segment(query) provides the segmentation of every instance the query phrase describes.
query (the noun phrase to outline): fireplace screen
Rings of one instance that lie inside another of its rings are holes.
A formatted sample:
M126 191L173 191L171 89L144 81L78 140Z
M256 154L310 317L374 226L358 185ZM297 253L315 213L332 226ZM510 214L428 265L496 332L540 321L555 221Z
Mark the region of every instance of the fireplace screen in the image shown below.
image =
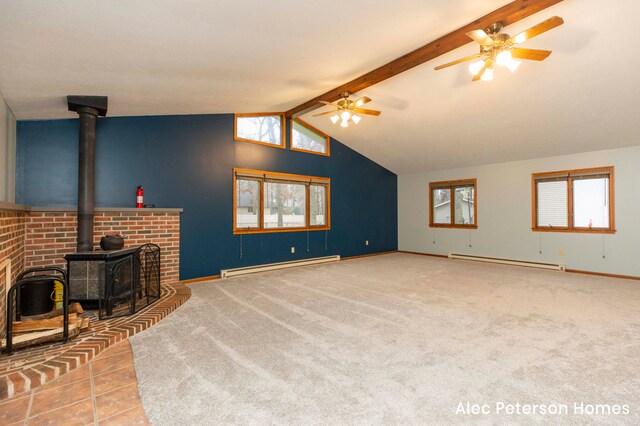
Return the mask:
M160 247L153 244L146 244L141 246L136 253L137 260L140 266L141 274L140 279L141 288L144 288L144 296L146 299L144 306L148 305L160 298Z
M160 298L160 247L153 244L145 244L137 249L132 255L114 260L106 261L104 265L104 286L100 289L99 306L99 318L104 319L133 314L154 302Z

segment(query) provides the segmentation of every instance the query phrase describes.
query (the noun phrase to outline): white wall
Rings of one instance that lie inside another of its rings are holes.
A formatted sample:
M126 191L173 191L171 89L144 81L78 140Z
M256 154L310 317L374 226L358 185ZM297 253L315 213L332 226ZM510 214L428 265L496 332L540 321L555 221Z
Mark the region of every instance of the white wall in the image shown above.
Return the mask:
M16 119L0 93L0 201L15 203L15 170L16 148Z
M571 269L627 275L640 276L640 146L635 147L473 167L398 176L399 250L446 255L451 252L565 264ZM617 233L608 235L575 233L535 232L531 231L531 173L539 172L606 166L615 166L615 222ZM428 182L433 181L464 179L477 177L478 230L428 228Z

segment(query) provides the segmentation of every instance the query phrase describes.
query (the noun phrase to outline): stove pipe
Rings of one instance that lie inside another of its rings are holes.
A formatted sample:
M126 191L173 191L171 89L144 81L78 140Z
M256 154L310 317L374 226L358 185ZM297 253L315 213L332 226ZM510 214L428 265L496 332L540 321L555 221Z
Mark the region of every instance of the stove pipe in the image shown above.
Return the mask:
M95 172L95 155L96 123L98 116L106 116L107 108L107 96L67 96L69 110L77 112L79 116L79 153L78 186L78 211L77 252L93 251L93 227L95 196L94 190Z

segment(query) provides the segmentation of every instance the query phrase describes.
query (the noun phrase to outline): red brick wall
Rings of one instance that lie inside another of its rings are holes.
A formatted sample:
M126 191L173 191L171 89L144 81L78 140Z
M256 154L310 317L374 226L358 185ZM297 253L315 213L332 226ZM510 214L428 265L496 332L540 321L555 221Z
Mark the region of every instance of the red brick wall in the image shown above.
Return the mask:
M180 212L110 212L96 212L94 218L94 246L99 249L99 242L101 237L107 234L120 234L128 237L125 241L125 247L131 247L148 243L153 243L161 246L161 278L163 282L177 281L179 277ZM76 251L77 217L76 212L29 212L26 224L25 268L55 265L66 267L64 255Z
M0 211L0 263L6 259L11 257L12 281L20 273L24 270L24 241L26 225L26 220L27 213L23 211ZM7 290L10 283L6 283L5 269L0 270L0 336L5 336L5 310Z
M76 251L77 217L75 212L35 212L0 210L0 263L10 257L12 261L12 280L26 268L45 266L61 266L66 269L65 254ZM107 234L121 234L129 237L125 241L126 248L153 242L161 247L161 279L164 284L179 280L179 258L180 216L179 212L98 211L95 215L94 226L94 246L99 247L100 237ZM5 336L6 297L8 286L4 271L0 271L0 336Z

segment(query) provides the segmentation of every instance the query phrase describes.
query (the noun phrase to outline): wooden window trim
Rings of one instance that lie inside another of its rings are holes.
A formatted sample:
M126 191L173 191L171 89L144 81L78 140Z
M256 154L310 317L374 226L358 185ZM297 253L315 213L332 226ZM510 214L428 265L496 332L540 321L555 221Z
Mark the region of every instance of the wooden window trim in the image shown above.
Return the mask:
M275 148L286 149L286 122L285 118L284 113L238 113L234 115L234 140L256 144ZM281 132L280 130L281 143L277 145L261 141L257 141L249 139L243 138L238 137L237 132L237 122L239 117L264 117L267 116L280 117Z
M290 150L295 151L330 157L330 136L303 120L299 118L295 118L291 120L290 131ZM326 139L326 153L319 152L297 148L293 147L293 130L294 132L293 123L295 122L313 132Z
M331 191L330 178L258 170L239 168L233 168L233 235L246 234L253 234L308 231L331 230ZM305 227L285 228L273 229L275 228L264 228L264 183L266 179L297 183L305 185ZM243 179L252 180L256 180L260 182L259 221L257 228L237 228L237 181L239 175ZM310 226L310 185L324 186L327 188L326 195L326 225Z
M429 227L436 228L474 229L478 229L478 222L477 203L478 197L477 178L472 178L468 179L452 180L447 181L429 182ZM451 224L446 224L434 223L434 215L433 190L438 188L447 187L451 190L458 187L466 187L469 186L473 186L474 190L474 224L455 224L455 207L453 194L450 194Z
M533 173L531 178L532 192L532 231L537 232L554 232L577 233L606 234L616 234L615 221L614 166L608 166L606 167L588 168L537 173ZM573 177L581 177L600 174L609 174L609 228L594 228L574 227L573 222L574 222ZM542 227L537 225L537 211L538 207L537 192L537 181L542 181L556 177L561 178L566 178L567 186L567 201L568 227Z
M236 173L234 173L233 184L233 230L237 229L237 180ZM260 229L260 224L263 220L262 198L260 195L258 206L259 211L258 214L258 227L244 228L240 228L243 230L251 231L251 230L255 231ZM262 194L263 188L264 180L255 177L244 176L241 180L251 180L259 182L259 193Z
M328 183L312 182L307 186L307 205L309 214L307 214L307 225L310 230L330 230L330 219L331 215L330 202L330 192L331 190L330 185L330 181L326 182ZM326 210L325 214L326 218L326 225L310 225L310 189L311 185L322 186L326 187Z

